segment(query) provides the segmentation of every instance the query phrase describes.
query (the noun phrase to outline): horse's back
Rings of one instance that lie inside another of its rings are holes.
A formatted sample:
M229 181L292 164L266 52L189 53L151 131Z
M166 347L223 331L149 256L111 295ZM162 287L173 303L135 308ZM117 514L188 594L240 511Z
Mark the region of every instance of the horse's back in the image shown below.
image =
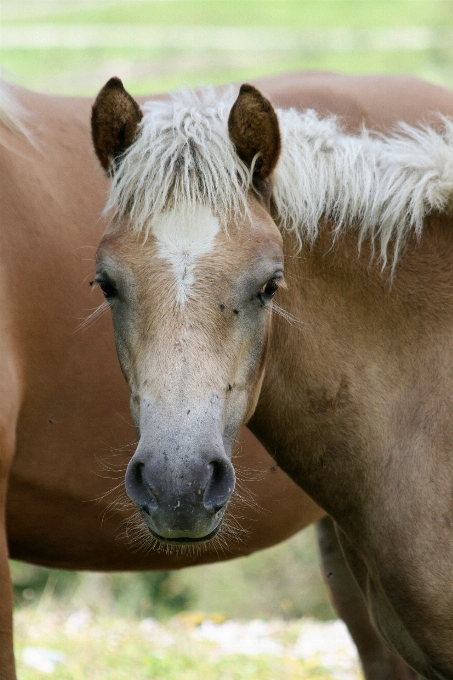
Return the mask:
M274 104L283 108L294 107L299 110L312 108L322 115L338 115L347 130L356 130L364 124L368 127L389 132L399 120L411 125L422 123L435 124L439 122L439 113L448 116L453 116L453 92L437 85L410 76L394 75L346 75L335 73L322 73L309 71L278 75L255 80L254 83L270 97Z

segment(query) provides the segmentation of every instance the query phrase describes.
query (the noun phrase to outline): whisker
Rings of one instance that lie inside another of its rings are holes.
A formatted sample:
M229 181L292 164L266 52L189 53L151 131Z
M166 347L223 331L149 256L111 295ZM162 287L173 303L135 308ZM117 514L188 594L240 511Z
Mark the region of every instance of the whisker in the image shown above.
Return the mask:
M106 301L104 301L91 312L75 329L74 333L87 330L109 307L109 303Z
M116 538L124 543L135 552L184 556L197 559L209 550L215 555L218 561L242 554L243 550L238 549L240 545L244 545L251 530L243 525L244 520L249 524L257 520L251 514L260 514L269 512L258 500L258 494L249 487L250 482L260 482L266 477L266 470L253 469L242 465L235 465L237 477L236 488L226 510L219 533L208 543L175 546L162 543L154 538L133 503L127 495L124 485L124 474L132 448L136 446L136 441L116 448L111 447L108 455L96 459L101 471L97 473L101 478L118 482L90 502L103 505L100 512L100 519L102 523L116 514L121 516L116 532ZM243 445L237 443L235 455L241 457ZM101 473L111 472L111 475Z
M274 312L283 318L291 325L295 327L300 327L308 325L289 312L281 307L275 302L274 302L272 306L272 311Z
M237 474L240 475L240 481L262 481L266 476L268 470L261 470L243 467L235 464L235 469Z

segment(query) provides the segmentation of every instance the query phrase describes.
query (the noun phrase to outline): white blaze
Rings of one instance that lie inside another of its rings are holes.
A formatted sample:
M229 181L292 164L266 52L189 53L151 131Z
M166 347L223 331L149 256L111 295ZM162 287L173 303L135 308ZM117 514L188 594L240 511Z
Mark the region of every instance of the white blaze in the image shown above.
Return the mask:
M196 206L188 208L178 208L164 212L152 219L152 232L157 242L157 256L166 260L169 264L176 279L177 291L177 302L183 305L186 300L188 293L195 280L195 265L197 258L213 249L216 236L220 229L219 221L208 207L200 206Z

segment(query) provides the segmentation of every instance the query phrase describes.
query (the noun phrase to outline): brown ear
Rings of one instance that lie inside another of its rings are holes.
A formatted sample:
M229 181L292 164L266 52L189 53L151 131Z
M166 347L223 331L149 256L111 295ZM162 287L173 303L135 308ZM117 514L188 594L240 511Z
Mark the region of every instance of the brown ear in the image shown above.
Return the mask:
M91 125L94 148L102 167L108 172L114 168L115 159L131 145L135 138L138 124L143 116L138 104L124 88L122 82L119 78L115 77L109 80L99 93L92 108Z
M280 154L281 144L278 118L271 104L253 85L243 84L240 89L239 95L230 112L228 123L229 136L236 148L239 157L250 167L255 156L259 155L254 167L254 176L264 180L271 174L277 163Z

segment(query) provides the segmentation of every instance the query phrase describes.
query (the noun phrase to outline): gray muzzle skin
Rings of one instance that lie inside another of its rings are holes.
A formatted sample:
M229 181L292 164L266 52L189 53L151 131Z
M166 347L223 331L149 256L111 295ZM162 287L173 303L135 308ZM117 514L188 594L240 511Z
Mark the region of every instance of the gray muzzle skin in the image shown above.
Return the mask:
M218 430L218 421L208 417L206 412L193 416L184 428L175 428L175 422L180 423L181 419L147 418L145 430L141 427L141 437L136 451L128 465L125 481L127 494L136 506L142 518L153 536L164 543L181 544L207 541L214 537L220 528L224 512L235 487L235 472L224 445L224 441Z

